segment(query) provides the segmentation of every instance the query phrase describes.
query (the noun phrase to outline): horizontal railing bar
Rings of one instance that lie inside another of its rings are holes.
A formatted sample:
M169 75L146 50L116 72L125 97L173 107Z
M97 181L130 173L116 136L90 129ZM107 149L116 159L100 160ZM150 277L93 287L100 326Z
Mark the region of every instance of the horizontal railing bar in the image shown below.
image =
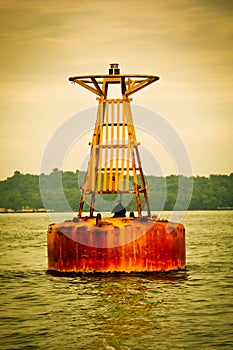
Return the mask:
M132 146L137 147L135 146L140 145L140 142L135 142L131 141L130 143L126 144L120 144L104 145L96 145L95 148L104 148L102 149L107 148L129 148L127 147ZM90 143L89 141L89 145L92 145L91 141Z
M120 167L116 168L112 168L112 170L116 171L117 170L121 170L123 169ZM104 171L105 169L105 168L101 168L101 171ZM111 168L106 168L106 170L109 171L110 169ZM129 170L133 171L133 168L129 168ZM135 170L140 170L140 168L135 168ZM122 170L127 170L127 168L125 168ZM104 176L104 173L103 174Z
M115 190L107 190L103 191L105 190L100 190L96 191L86 190L85 193L88 194L135 194L136 192L136 190L120 190L122 191L118 190L117 191ZM140 193L142 193L146 190L144 189L139 189L138 192Z

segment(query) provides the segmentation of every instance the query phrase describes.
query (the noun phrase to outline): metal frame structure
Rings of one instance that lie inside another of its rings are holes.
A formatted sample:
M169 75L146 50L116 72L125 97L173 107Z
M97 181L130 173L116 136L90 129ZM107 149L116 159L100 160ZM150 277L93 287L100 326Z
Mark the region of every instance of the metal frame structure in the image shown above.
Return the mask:
M96 122L92 139L90 156L81 198L78 216L81 218L86 194L91 194L90 217L93 217L94 211L95 198L96 194L116 194L131 193L135 194L138 212L138 216L141 216L142 211L140 193L144 195L145 204L148 215L150 215L150 210L147 189L140 159L134 125L130 105L131 100L129 96L158 80L158 76L151 75L131 74L121 74L117 64L111 64L109 71L110 75L90 75L70 77L69 81L76 83L94 93L98 96L99 105ZM122 98L108 99L109 84L116 84L120 85ZM133 178L133 186L129 178Z

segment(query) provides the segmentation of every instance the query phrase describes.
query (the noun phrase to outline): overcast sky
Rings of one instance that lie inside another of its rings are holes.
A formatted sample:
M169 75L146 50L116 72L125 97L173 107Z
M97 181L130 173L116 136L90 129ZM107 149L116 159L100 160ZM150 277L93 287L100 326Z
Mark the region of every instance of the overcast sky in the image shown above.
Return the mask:
M190 155L194 175L229 174L233 171L232 147L233 143L232 92L233 2L229 0L140 0L116 1L98 0L94 1L82 0L0 0L0 43L1 47L0 64L1 75L0 86L1 95L0 104L1 117L0 140L0 180L12 176L15 170L25 173L39 174L42 155L49 140L55 131L63 122L76 113L97 104L95 96L89 92L68 82L68 77L74 75L106 73L110 62L120 62L121 73L143 73L160 75L161 80L132 96L135 104L154 110L172 124L182 139ZM80 166L74 162L80 156L76 154L65 170L75 170ZM169 174L169 165L164 172Z

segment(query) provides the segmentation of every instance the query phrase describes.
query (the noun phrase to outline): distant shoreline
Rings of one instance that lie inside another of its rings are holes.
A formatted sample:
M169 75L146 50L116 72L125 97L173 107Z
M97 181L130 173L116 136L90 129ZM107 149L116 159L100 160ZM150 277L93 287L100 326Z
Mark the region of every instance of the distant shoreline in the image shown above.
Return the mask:
M0 210L0 214L28 214L47 213L69 213L71 212L60 211L48 210L39 210L35 209L29 210L17 210L15 211L11 209L9 209L4 211ZM215 209L190 209L186 210L187 212L196 211L194 212L203 211L229 211L233 210L233 207L219 207ZM162 210L162 211L168 212L172 212L174 210ZM160 212L161 210L157 210L153 210L153 212ZM176 210L179 211L184 211L182 210ZM2 208L0 208L0 209L4 209Z
M20 212L25 213L54 211L55 212L64 212L71 210L78 212L82 193L81 188L84 182L85 176L85 172L64 172L54 169L51 174L38 176L29 174L25 175L16 170L13 176L4 181L0 181L0 212ZM148 188L148 195L151 211L159 211L163 210L170 211L174 209L179 211L188 210L233 210L233 172L229 175L211 175L207 178L198 176L191 178L179 175L172 175L164 177L147 176L146 180ZM111 193L97 196L95 206L104 212L111 211L114 204L112 201L116 200L117 193ZM137 211L137 205L134 197L127 197L126 210L130 210ZM83 209L85 212L89 212L89 202L85 201ZM129 178L130 183L133 183L133 179ZM126 197L123 196L123 202Z

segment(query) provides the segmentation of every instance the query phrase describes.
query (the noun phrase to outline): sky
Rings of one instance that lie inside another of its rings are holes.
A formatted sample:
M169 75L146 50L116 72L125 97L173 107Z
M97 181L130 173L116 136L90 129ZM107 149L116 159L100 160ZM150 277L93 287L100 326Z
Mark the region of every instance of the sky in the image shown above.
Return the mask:
M94 1L82 0L0 0L0 91L1 95L0 104L0 150L0 181L9 177L17 170L23 173L39 174L44 151L55 130L72 116L88 108L95 106L97 102L95 95L68 81L69 76L107 73L109 63L116 62L120 63L121 73L141 73L160 75L160 80L132 96L134 103L154 111L167 120L181 137L191 160L193 175L207 176L211 174L230 174L233 170L232 148L233 144L232 92L233 34L233 2L229 0L137 0L98 0ZM79 152L83 154L83 147L74 147L64 163L64 170L74 170L79 168ZM174 166L162 165L164 175L175 172ZM85 123L85 118L80 118L80 122ZM150 147L151 153L156 145Z

